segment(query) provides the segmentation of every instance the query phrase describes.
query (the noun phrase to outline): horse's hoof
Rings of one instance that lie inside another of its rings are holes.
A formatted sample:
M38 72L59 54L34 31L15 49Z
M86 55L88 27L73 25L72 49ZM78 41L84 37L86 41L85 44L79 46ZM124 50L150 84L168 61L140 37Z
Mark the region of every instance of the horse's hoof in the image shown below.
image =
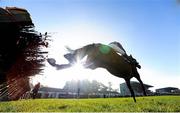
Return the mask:
M56 60L53 58L48 58L47 60L50 65L55 66L56 64Z

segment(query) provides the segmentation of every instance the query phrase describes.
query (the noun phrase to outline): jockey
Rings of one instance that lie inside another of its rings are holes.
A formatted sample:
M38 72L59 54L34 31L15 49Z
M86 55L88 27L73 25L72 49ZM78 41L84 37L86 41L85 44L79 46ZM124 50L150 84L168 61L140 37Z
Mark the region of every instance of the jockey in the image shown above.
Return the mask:
M32 95L33 99L35 99L38 93L38 91L40 87L40 82L38 82L34 87L32 90Z
M116 52L121 54L123 57L126 53L126 51L125 50L119 42L114 41L114 42L109 43L108 45L113 48Z
M109 43L108 45L111 47L118 53L122 56L123 56L123 57L127 62L131 64L136 63L135 61L134 63L134 59L131 54L130 56L127 55L125 50L119 42L114 41L114 42Z

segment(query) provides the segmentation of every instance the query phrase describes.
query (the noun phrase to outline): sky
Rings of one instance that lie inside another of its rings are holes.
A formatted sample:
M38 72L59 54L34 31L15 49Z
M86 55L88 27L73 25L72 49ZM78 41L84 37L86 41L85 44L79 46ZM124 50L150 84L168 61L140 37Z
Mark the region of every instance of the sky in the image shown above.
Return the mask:
M175 0L22 0L0 0L0 7L13 6L24 8L28 10L35 25L36 30L43 33L47 32L50 34L53 41L50 42L49 55L48 57L56 58L59 64L68 62L62 56L66 53L65 46L68 46L74 49L81 47L87 44L98 43L108 44L113 41L117 41L121 43L125 49L128 55L132 54L140 64L142 68L137 70L140 74L142 81L146 84L154 86L151 90L164 87L176 87L180 88L180 22L180 4ZM110 74L104 69L98 69L94 70L84 69L81 67L75 67L68 69L58 71L46 63L44 75L39 75L32 79L36 82L40 81L42 84L53 87L63 87L65 81L73 79L87 79L91 80L95 79L106 84L111 81L114 88L119 88L120 83L124 82L123 78L118 78Z

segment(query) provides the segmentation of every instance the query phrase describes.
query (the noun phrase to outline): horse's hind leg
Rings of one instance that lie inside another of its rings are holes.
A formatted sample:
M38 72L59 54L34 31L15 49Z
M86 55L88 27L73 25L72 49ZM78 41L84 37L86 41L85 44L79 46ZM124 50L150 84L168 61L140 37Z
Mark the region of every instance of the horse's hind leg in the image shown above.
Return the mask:
M136 102L135 95L133 90L130 84L130 80L129 79L125 79L127 85L131 93L132 98L133 96L134 102Z

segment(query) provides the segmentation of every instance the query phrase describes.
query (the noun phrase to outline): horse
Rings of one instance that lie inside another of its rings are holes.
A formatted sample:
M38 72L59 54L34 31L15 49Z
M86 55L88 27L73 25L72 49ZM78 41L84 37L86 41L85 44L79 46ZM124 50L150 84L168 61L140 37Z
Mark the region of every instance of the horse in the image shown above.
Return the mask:
M145 88L139 74L137 70L137 68L141 68L141 67L137 61L131 55L129 56L128 57L126 53L125 56L124 56L115 51L111 46L99 43L95 43L91 44L84 46L81 48L74 50L72 50L68 48L69 52L63 56L70 62L67 64L60 64L62 65L56 64L56 60L52 58L47 59L50 64L58 69L63 69L68 68L72 66L79 61L86 57L86 59L83 63L83 66L86 68L92 69L93 70L97 68L103 68L107 70L108 72L117 77L122 78L124 79L134 100L134 102L136 102L135 95L130 83L130 79L133 77L134 77L140 82L143 92L143 93L146 97L146 93Z

